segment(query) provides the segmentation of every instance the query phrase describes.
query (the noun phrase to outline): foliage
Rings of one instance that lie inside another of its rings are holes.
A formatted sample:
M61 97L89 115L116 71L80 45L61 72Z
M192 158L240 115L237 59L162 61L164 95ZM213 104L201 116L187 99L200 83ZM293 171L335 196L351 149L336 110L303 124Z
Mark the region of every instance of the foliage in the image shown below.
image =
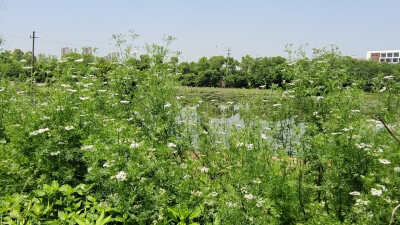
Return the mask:
M90 195L90 187L83 184L73 187L66 185L59 186L58 182L54 181L49 185L44 184L42 189L37 189L26 195L16 193L2 197L0 200L1 207L0 216L1 224L80 224L78 225L91 224L102 225L112 221L122 221L122 218L112 217L114 210L104 202L98 202L96 198Z
M400 168L397 143L399 103L398 67L369 61L361 62L341 55L336 46L314 50L313 57L309 59L301 48L295 51L288 49L289 57L257 58L245 55L240 62L220 56L199 59L197 63L178 63L178 57L167 48L174 38L166 37L164 45L146 44L147 53L140 56L128 55L118 61L109 62L74 52L57 61L50 57L39 57L33 80L27 80L24 70L7 74L1 69L0 90L0 171L1 221L37 224L49 221L55 224L95 224L101 219L108 223L124 224L388 224L394 207L398 205ZM15 64L19 69L30 64L24 61L25 53L2 51L0 66L5 68ZM183 92L177 81L193 86L205 85L211 88L186 88L187 92ZM252 90L232 89L215 89L224 84L230 87L258 87ZM115 36L123 51L124 36ZM394 216L394 223L399 222L399 216Z

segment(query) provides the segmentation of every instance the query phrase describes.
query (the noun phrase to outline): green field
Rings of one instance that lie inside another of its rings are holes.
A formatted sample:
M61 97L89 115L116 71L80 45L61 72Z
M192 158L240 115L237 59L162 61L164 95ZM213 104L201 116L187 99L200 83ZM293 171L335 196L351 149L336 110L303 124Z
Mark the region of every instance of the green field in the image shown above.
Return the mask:
M155 53L149 67L140 69L120 63L86 62L77 54L59 62L43 77L38 75L9 77L2 73L0 79L0 224L240 224L390 224L399 224L400 217L391 211L399 204L400 163L399 146L399 88L397 77L381 75L375 79L378 86L367 92L358 84L349 82L346 64L339 64L331 54L320 56L326 58L287 65L286 71L293 78L281 86L275 85L273 89L244 89L181 87L167 60L164 64Z

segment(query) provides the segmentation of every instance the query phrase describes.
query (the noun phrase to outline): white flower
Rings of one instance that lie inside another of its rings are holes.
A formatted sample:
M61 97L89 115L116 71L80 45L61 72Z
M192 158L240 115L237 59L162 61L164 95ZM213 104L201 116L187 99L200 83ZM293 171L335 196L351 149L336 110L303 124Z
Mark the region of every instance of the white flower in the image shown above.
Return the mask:
M355 192L351 192L348 194L355 196L359 196L360 194L360 192L354 191Z
M382 194L382 190L374 189L376 188L371 188L371 194L375 196L381 196Z
M211 192L209 195L210 196L215 197L219 194L216 192Z
M117 180L124 181L126 180L126 172L122 171L118 172L118 173L115 177Z
M73 89L68 89L68 91L74 93L78 91Z
M62 84L59 86L66 88L68 87L69 89L70 85L66 84Z
M394 171L400 173L400 167L394 167Z
M279 103L275 104L273 104L273 107L277 107L282 105Z
M163 106L166 108L171 106L171 103L168 103Z
M252 144L246 144L246 146L248 150L252 150L254 147L254 145Z
M266 201L264 200L260 198L260 199L257 200L256 206L259 208L261 208L262 207L264 202Z
M356 113L360 112L360 110L356 109L352 110L351 111L351 112Z
M354 127L350 126L347 128L343 128L342 131L346 132L352 130L353 128Z
M191 193L197 196L201 196L202 194L202 192L201 191L197 191L193 193L193 192Z
M90 99L89 97L79 97L80 100L84 101Z
M244 146L244 143L242 142L238 142L240 143L237 143L236 147L240 147Z
M381 93L387 90L387 89L388 88L384 87L378 91Z
M254 195L250 194L246 194L245 193L244 198L248 200L254 199Z
M175 148L176 146L176 144L170 142L170 144L169 142L167 146L171 148Z
M225 203L227 206L232 208L233 207L237 207L238 205L239 204L235 203L229 201Z
M55 156L61 153L59 152L61 151L57 151L55 152L51 152L50 154L51 156Z
M394 78L394 76L390 75L391 76L386 76L382 79L390 79L390 80Z
M202 172L208 172L209 170L209 168L205 167L201 167L199 170Z
M134 141L133 141L130 146L130 148L136 148L140 146L140 143L138 143Z
M80 149L85 150L91 149L95 146L91 145L87 145L85 146L84 146Z
M124 104L128 104L130 101L125 100L121 100L120 103Z
M215 202L212 200L205 200L204 204L205 202L205 204L210 206L214 204Z
M50 130L47 128L43 128L45 129L39 129L35 131L31 132L30 131L30 136L34 136L48 131Z
M251 182L258 184L262 183L260 182L262 181L258 178L254 180Z
M356 205L355 203L356 207L358 205L368 205L369 203L369 201L365 200L367 201L365 201L361 199L357 199L356 201Z
M82 58L80 59L75 60L75 62L83 62L83 59Z
M385 159L379 159L379 162L383 164L387 164L386 165L391 163L391 162Z
M73 130L74 128L74 126L68 126L64 128L65 130L70 131L68 130Z
M267 140L267 135L263 133L262 132L261 137L262 139Z
M107 168L111 166L110 165L109 163L105 163L104 165L103 163L103 168Z

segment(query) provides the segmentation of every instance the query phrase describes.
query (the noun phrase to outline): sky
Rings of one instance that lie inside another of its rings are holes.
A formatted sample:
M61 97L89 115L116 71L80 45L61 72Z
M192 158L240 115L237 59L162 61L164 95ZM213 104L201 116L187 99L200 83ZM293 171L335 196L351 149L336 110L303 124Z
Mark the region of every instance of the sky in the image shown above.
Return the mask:
M313 48L329 48L332 43L338 46L343 55L365 58L368 50L381 50L400 49L399 8L400 10L400 0L241 0L96 0L0 0L0 37L4 38L3 50L12 50L17 48L29 52L32 48L32 31L40 38L35 39L35 53L60 56L62 46L79 49L86 46L97 47L96 56L104 56L111 52L118 51L112 38L112 34L129 34L129 29L139 35L131 44L138 49L138 55L146 53L144 47L146 43L164 44L163 37L172 36L176 38L169 47L171 51L180 51L179 61L197 61L201 56L227 55L229 47L231 56L240 61L242 56L262 57L287 56L284 45L293 44L293 49L308 44L307 52L311 52Z

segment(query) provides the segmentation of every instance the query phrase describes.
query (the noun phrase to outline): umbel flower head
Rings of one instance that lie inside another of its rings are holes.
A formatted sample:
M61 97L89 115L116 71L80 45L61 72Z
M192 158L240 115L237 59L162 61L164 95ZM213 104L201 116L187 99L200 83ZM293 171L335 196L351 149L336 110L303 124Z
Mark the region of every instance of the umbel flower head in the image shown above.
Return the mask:
M119 181L125 181L126 179L126 172L122 171L118 172L118 174L114 177Z

